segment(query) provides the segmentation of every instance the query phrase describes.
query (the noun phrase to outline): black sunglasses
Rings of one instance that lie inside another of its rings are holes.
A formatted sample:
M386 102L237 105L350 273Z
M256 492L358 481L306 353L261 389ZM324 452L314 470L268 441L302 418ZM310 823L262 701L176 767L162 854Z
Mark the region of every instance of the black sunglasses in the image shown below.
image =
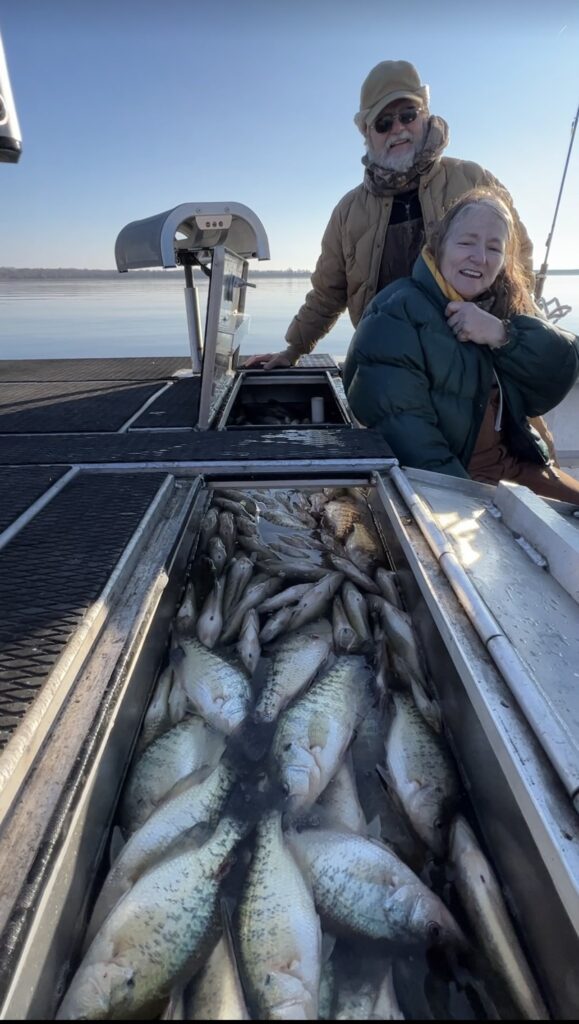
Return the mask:
M380 117L375 121L373 126L375 131L380 134L387 134L392 128L396 120L399 120L402 125L407 125L413 123L422 109L413 107L396 114L386 114Z

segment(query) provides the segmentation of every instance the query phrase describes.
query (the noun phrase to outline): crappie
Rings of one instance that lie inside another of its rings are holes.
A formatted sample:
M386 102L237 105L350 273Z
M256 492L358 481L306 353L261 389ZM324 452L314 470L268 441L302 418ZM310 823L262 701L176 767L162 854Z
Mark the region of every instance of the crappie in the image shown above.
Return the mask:
M291 586L267 599L257 608L260 613L268 613L279 610L284 606L297 603L311 588L311 583L305 583Z
M246 613L242 623L239 639L237 645L237 651L240 658L248 672L251 678L254 674L261 655L261 648L259 636L259 617L254 608Z
M338 572L324 573L322 578L304 594L296 606L293 614L289 622L288 629L293 630L322 616L343 580L343 575Z
M160 735L170 727L171 723L169 707L169 699L173 678L173 668L169 665L160 674L151 700L146 712L139 740L139 749L144 750L156 737Z
M175 632L181 636L189 636L193 635L197 617L197 606L195 592L193 584L191 580L187 585L183 599L175 618Z
M226 571L226 579L223 603L223 615L226 622L232 608L239 602L254 572L254 563L245 555L232 559Z
M270 643L281 634L287 631L295 606L290 605L286 605L269 616L266 622L259 633L259 639L262 644L266 644Z
M318 803L324 811L324 823L326 827L341 831L351 831L364 836L367 832L367 826L365 816L359 800L354 774L351 751L349 751L334 777L330 782L319 798Z
M457 816L452 826L450 846L450 862L454 870L454 883L482 948L496 972L502 977L523 1017L532 1020L548 1020L550 1016L544 1004L510 919L498 882L471 829L461 816Z
M371 644L370 624L369 624L366 600L364 596L349 579L344 583L341 594L344 609L350 624L357 634L360 639L361 643L369 647Z
M201 782L186 779L173 796L175 790L157 807L142 826L130 837L109 872L98 896L88 928L87 941L91 941L116 903L144 871L158 861L174 843L183 838L189 830L203 823L215 828L225 801L235 782L235 772L230 765L223 761Z
M374 578L384 598L397 608L402 608L401 600L398 590L396 579L397 575L394 571L388 570L381 566L376 569Z
M346 614L341 598L337 594L334 598L332 609L332 617L334 645L337 652L344 652L348 653L353 652L360 648L361 644L361 638L352 626Z
M207 598L197 621L197 637L207 648L213 648L217 642L222 631L223 619L222 607L224 588L224 577L219 577L215 582L212 590Z
M334 569L342 573L357 586L371 594L379 595L379 589L368 574L364 572L360 569L348 558L341 557L331 552L328 557Z
M236 541L236 533L235 518L231 512L224 510L219 514L218 533L223 543L226 553L228 559L230 559L234 552Z
M174 981L184 974L193 975L203 964L215 940L218 923L218 894L224 868L233 850L244 834L246 827L233 818L222 820L210 840L199 849L184 852L165 859L142 875L116 905L97 934L71 983L55 1019L129 1019L141 1015L145 1018L160 1012Z
M378 563L384 560L384 552L374 533L362 522L356 522L352 527L345 540L345 548L347 556L366 573L372 572Z
M311 636L307 637L296 633L284 639L278 646L258 699L254 712L254 720L264 722L273 722L288 703L309 684L329 654L330 644L326 638Z
M436 855L442 858L446 853L449 823L460 793L460 786L454 765L443 741L427 724L411 697L405 693L393 692L395 715L389 731L386 747L386 756L388 775L393 789L416 832Z
M314 803L335 773L352 739L356 725L366 709L372 674L362 657L344 656L311 687L309 691L280 715L272 746L272 758L285 794L288 798L288 810L294 811Z
M218 528L219 514L217 509L211 508L206 513L200 527L199 536L199 551L202 552L206 551L209 542L212 537L216 535Z
M251 700L251 688L246 675L238 668L212 652L197 640L182 641L181 648L184 655L175 668L176 674L182 679L191 707L201 715L210 725L226 734L232 733L246 717Z
M324 927L337 936L380 939L406 946L420 944L464 944L464 936L443 902L383 843L352 834L323 829L311 829L300 833L288 831L286 840L311 881L316 905Z
M121 802L121 823L124 831L129 832L140 827L177 782L194 772L204 768L212 768L217 764L225 746L224 738L200 717L192 715L164 733L148 746L133 764L126 781Z
M320 924L310 890L284 841L280 814L274 811L267 814L259 825L255 850L239 905L239 945L250 998L262 1020L317 1020L321 962L322 938Z
M232 947L223 936L217 944L209 959L196 978L192 994L186 1003L184 1020L223 1020L227 1021L238 1020L250 1020Z
M245 590L240 602L231 610L228 622L222 634L221 641L225 644L234 640L238 634L245 616L248 611L259 606L263 601L281 589L282 584L279 578L267 578L250 584Z
M338 540L344 540L354 524L360 520L362 509L359 504L346 497L341 497L327 502L323 509L321 520L323 527L330 530Z

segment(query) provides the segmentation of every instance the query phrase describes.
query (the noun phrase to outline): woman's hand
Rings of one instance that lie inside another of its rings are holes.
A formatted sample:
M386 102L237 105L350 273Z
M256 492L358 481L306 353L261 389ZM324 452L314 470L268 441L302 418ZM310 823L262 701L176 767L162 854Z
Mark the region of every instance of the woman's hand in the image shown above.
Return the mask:
M445 312L449 325L460 342L472 341L477 344L487 345L491 348L497 348L505 344L506 340L505 326L501 320L478 307L475 303L464 301L450 301L446 307Z

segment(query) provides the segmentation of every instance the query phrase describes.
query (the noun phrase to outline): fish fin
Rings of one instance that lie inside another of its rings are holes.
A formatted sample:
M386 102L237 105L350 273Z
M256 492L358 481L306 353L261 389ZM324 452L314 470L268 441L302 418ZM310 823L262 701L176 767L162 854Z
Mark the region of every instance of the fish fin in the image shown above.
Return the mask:
M122 850L126 844L126 842L121 829L118 825L115 825L112 830L109 849L109 862L111 867L115 863Z
M367 838L372 839L380 839L382 830L380 815L378 814L367 824Z

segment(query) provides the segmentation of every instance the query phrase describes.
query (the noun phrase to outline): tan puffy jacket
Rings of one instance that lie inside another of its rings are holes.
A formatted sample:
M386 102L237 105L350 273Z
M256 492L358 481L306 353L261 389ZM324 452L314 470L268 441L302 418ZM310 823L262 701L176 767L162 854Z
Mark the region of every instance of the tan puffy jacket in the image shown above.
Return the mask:
M294 358L312 351L318 340L332 328L341 313L347 308L353 325L357 325L367 305L376 294L382 257L392 206L392 198L374 196L361 184L343 197L334 209L322 240L321 254L311 278L313 287L287 330L286 340ZM419 197L427 239L434 225L439 221L451 202L475 186L496 186L507 192L494 176L476 163L443 156L426 174L420 176ZM529 274L529 282L532 287L532 243L513 206L513 211L520 235L523 259Z

